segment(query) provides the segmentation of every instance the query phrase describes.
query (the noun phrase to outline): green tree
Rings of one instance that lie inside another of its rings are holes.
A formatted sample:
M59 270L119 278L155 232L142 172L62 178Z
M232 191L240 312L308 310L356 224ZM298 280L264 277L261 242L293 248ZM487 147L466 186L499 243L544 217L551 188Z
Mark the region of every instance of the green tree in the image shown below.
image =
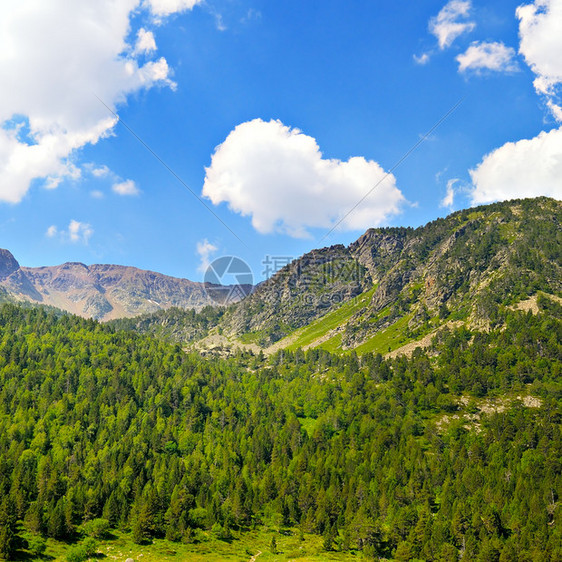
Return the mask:
M45 539L42 537L37 535L33 535L32 537L28 539L28 549L31 553L37 557L41 557L45 553L47 546Z
M0 557L7 559L11 559L14 555L17 549L18 540L17 525L15 506L10 496L5 496L0 504Z

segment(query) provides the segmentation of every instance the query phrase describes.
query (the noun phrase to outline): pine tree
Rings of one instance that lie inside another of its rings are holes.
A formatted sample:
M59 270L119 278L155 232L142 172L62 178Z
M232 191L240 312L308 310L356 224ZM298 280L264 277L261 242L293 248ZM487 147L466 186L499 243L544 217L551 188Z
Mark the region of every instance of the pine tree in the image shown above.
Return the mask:
M33 501L30 505L25 516L25 525L32 531L36 533L43 533L45 529L44 516L43 511L43 503L40 501Z
M270 549L273 554L277 554L278 552L277 547L277 543L275 535L274 537L273 535L270 544Z
M11 559L16 552L18 540L19 538L17 532L17 523L14 503L10 496L6 496L2 501L0 505L0 557L7 559Z
M323 549L327 551L333 550L334 546L334 542L337 536L337 530L335 524L330 526L326 526L326 528L323 534Z
M46 527L47 535L58 540L63 540L70 537L70 530L67 526L67 520L65 514L65 503L63 497L56 502L52 501L47 512L48 513Z

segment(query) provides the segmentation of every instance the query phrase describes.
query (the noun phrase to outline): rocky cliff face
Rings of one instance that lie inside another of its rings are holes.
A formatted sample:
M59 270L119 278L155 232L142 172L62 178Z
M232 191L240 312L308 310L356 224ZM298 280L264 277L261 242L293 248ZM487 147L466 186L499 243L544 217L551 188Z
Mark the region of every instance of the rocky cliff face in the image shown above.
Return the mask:
M0 285L13 300L26 301L49 305L83 316L104 320L136 316L140 314L154 312L172 307L186 308L198 310L207 305L214 303L208 296L203 284L167 276L158 273L117 265L87 265L74 262L66 263L58 266L33 268L19 266L18 262L8 250L0 250Z
M222 325L227 333L238 334L263 330L262 335L264 342L276 341L292 330L304 326L344 302L360 294L370 286L370 277L365 267L355 259L349 249L341 245L315 250L286 266L274 276L259 286L254 293L228 311L223 318Z
M396 264L405 246L414 229L402 228L386 228L384 229L370 229L355 242L350 245L349 250L352 256L367 269L373 282L378 283L385 274Z

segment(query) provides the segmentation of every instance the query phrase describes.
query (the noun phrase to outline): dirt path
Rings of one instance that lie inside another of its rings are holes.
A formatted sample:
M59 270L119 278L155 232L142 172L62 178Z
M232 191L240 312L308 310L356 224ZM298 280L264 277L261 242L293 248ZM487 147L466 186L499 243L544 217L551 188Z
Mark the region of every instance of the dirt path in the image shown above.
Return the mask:
M255 562L256 560L262 553L263 552L259 551L258 552L256 555L252 556L252 558L248 561L251 562Z

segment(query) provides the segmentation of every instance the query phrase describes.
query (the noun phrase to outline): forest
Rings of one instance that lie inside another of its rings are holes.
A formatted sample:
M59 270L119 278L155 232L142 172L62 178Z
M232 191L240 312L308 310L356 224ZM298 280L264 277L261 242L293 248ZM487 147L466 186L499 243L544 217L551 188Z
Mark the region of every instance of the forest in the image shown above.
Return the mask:
M4 304L0 310L0 554L7 559L40 549L45 536L71 542L87 535L92 541L113 529L126 530L138 544L160 537L185 542L204 541L207 531L227 540L235 532L271 522L323 536L324 549L361 554L365 557L401 560L562 561L560 494L562 490L562 307L545 296L539 298L540 313L503 310L501 326L488 332L443 331L428 350L419 349L409 358L384 359L379 355L334 355L321 350L281 352L268 358L242 351L227 360L186 353L177 345L53 311ZM503 405L495 410L481 407L494 401ZM524 397L532 397L533 408L526 405Z

